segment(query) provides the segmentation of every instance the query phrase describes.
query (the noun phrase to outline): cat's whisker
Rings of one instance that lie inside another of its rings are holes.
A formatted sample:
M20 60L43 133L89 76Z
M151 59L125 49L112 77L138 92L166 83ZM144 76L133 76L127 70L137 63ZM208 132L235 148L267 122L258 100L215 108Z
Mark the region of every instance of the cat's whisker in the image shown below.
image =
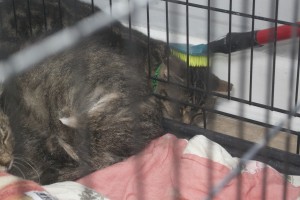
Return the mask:
M26 164L31 163L29 164L34 165L31 161L26 159L22 157L24 155L18 154L14 154L14 159L16 159L20 161L26 162Z
M35 169L33 166L33 163L29 161L25 160L27 159L17 157L14 159L18 159L17 160L22 162L26 164L32 168Z
M12 159L11 162L10 161L8 168L7 166L7 171L8 171L12 168L14 161L14 159Z
M21 165L23 165L19 162L22 162L26 164L34 171L38 178L38 182L40 183L40 176L39 172L35 169L32 163L30 165L30 162L23 159L21 159L17 157L14 159L20 161L15 163L17 163Z
M15 162L12 164L12 168L13 168L17 169L20 173L22 175L23 179L26 179L25 175L20 168L16 166L16 164L20 164L21 165L20 163Z

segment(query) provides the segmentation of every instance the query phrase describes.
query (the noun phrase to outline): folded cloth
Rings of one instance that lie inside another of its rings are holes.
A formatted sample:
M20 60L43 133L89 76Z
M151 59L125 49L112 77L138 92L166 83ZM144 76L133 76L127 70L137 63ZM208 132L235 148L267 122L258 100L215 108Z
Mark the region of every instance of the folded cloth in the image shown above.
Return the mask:
M190 199L200 199L205 198L212 185L220 182L231 170L237 162L237 158L232 158L228 152L218 144L209 141L209 145L204 142L208 142L206 138L202 136L189 142L182 139L178 139L169 133L152 142L144 151L137 155L131 157L125 161L95 172L78 180L78 182L89 187L111 199L125 199L129 200L146 199L162 199L166 200L171 199L179 199L183 200ZM243 200L244 199L254 200L262 198L263 180L264 169L260 165L253 167L253 163L245 168L242 174L230 181L222 191L217 195L215 199L236 199L238 189ZM283 176L274 169L269 167L266 179L266 198L271 200L282 199L284 184ZM299 195L300 189L287 182L287 199L296 199ZM199 151L198 146L204 144L209 146ZM213 155L213 159L209 159L208 155ZM210 148L213 143L217 148ZM221 158L220 155L226 155L226 158ZM218 158L222 159L219 164Z
M57 200L47 192L45 191L43 187L36 183L35 182L21 179L9 174L4 172L0 172L0 194L1 200L45 200L43 199L52 200Z
M78 183L72 182L63 182L45 186L41 186L34 182L18 178L4 172L0 172L0 200L15 200L19 199L24 200L48 200L105 199L126 199L130 200L145 199L162 199L166 200L171 199L185 200L190 199L200 199L206 196L211 187L221 180L235 167L239 160L238 158L234 158L221 146L209 140L203 136L196 136L188 142L182 139L178 139L169 133L155 140L143 151L139 154L131 157L125 161L95 172L78 180ZM236 199L238 190L242 199L251 200L262 199L263 189L265 187L265 199L275 200L276 199L282 199L285 182L287 194L286 199L298 199L300 191L300 176L288 176L288 181L285 180L283 175L279 173L274 169L257 161L251 161L243 167L242 174L230 181L216 197L215 199L219 200ZM263 187L263 178L266 171L267 173L265 186Z
M67 182L60 182L49 185L43 186L43 188L58 200L109 200L106 198L102 195L96 192L91 189L84 186L78 183L70 181L65 181Z
M0 173L0 200L84 200L82 199L89 200L108 200L103 195L99 194L91 189L78 183L70 181L56 183L50 185L42 186L32 181L22 179L7 173L2 170Z
M187 144L187 140L179 139L169 133L152 142L144 151L137 155L129 158L126 161L118 163L107 168L95 172L78 180L77 182L92 188L98 192L100 192L110 199L166 199L175 199L178 193L172 182L177 180L172 178L172 174L177 173L180 157Z
M240 176L234 179L223 189L218 197L221 199L225 197L229 199L236 199L237 189L241 191L240 192L242 199L263 199L263 188L265 188L266 199L282 199L283 197L285 181L287 184L287 194L286 199L299 199L300 189L300 176L288 176L288 180L285 180L284 176L270 166L255 160L250 160L243 168ZM214 183L218 183L220 181L216 177L221 171L220 177L225 175L230 172L230 170L237 166L239 159L231 156L222 146L212 141L201 135L199 135L192 138L185 149L184 152L187 156L192 157L196 156L197 161L202 161L198 158L204 158L213 161L209 164L214 167L212 179ZM206 160L206 164L202 163L202 165L208 165ZM222 169L226 172L223 175ZM265 186L263 181L265 177ZM198 183L190 183L194 185ZM197 170L195 174L197 174Z

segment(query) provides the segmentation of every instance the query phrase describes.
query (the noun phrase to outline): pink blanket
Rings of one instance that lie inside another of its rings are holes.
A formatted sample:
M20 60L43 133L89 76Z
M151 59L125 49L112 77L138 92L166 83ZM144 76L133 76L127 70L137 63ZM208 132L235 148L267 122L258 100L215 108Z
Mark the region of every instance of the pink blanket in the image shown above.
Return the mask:
M25 193L30 192L35 195L42 194L44 194L44 190L41 186L36 183L32 181L24 180L18 178L4 172L0 172L0 199L3 200L25 200L29 199L29 196L25 195ZM46 192L45 195L47 195Z
M231 169L217 162L209 162L208 159L189 153L183 154L183 151L187 144L187 140L178 139L174 136L167 134L151 143L143 152L136 156L131 157L125 161L114 165L105 169L95 172L77 181L91 188L111 199L128 199L132 200L143 199L162 199L166 200L171 199L199 199L204 198L210 188L208 179L210 174L209 172L213 169L210 179L211 183L218 183ZM244 172L240 175L241 179L241 197L246 200L250 200L261 199L262 191L263 169L252 172ZM275 170L268 167L267 186L266 185L267 199L271 200L278 199L282 199L283 194L283 180L282 175ZM236 177L219 193L215 199L236 199L238 180ZM288 199L296 199L300 192L300 188L287 183Z
M170 133L164 136L155 140L142 152L138 155L131 157L127 160L91 174L75 182L63 182L45 186L41 186L31 181L21 179L0 171L0 200L30 199L39 200L45 199L58 200L79 200L83 198L92 199L120 199L136 200L139 199L175 199L184 200L201 199L206 196L210 188L210 183L214 184L219 182L230 170L238 162L238 158L233 158L224 148L202 136L196 136L188 142L186 140L178 139ZM262 195L263 175L265 165L256 161L252 161L244 167L240 176L241 184L236 177L219 193L215 199L236 199L237 190L239 189L242 198L252 200L261 199ZM283 199L283 187L284 183L283 176L271 167L267 167L266 192L266 199L274 200L277 199ZM300 200L299 196L300 192L300 177L296 176L289 176L287 184L287 200L296 199ZM212 159L207 159L209 155L213 155ZM95 189L95 192L89 188Z

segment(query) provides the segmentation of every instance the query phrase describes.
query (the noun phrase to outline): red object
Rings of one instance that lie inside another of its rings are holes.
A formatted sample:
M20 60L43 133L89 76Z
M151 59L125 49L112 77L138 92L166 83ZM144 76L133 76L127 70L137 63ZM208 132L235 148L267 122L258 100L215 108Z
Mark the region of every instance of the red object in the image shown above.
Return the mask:
M261 45L274 41L274 34L275 28L268 28L270 29L265 29L257 31L256 34L256 42ZM293 31L294 27L290 25L283 25L277 27L276 41L288 39L292 37L293 37ZM296 37L299 37L300 35L300 26L296 27ZM300 22L297 22L298 25L300 25Z

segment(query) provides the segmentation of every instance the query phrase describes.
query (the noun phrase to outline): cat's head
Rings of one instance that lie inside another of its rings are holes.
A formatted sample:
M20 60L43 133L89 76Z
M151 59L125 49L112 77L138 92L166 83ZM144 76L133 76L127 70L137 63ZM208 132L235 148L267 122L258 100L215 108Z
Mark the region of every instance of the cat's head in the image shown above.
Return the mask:
M222 92L226 92L232 88L232 84L227 85L229 83L220 79L212 73L205 67L189 69L188 71L186 64L179 59L171 55L168 60L166 60L152 72L152 76L165 81L159 81L153 80L152 83L154 93L160 95L163 108L164 117L182 122L188 124L192 124L200 126L203 126L203 108L206 107L213 108L215 101L215 97L208 96L205 91L210 84L210 91ZM194 90L190 87L197 88L201 90ZM189 78L189 88L187 87L188 83Z
M4 168L3 167L6 169L9 168L12 162L13 158L13 150L14 140L12 134L8 117L4 114L1 108L0 109L0 168Z

